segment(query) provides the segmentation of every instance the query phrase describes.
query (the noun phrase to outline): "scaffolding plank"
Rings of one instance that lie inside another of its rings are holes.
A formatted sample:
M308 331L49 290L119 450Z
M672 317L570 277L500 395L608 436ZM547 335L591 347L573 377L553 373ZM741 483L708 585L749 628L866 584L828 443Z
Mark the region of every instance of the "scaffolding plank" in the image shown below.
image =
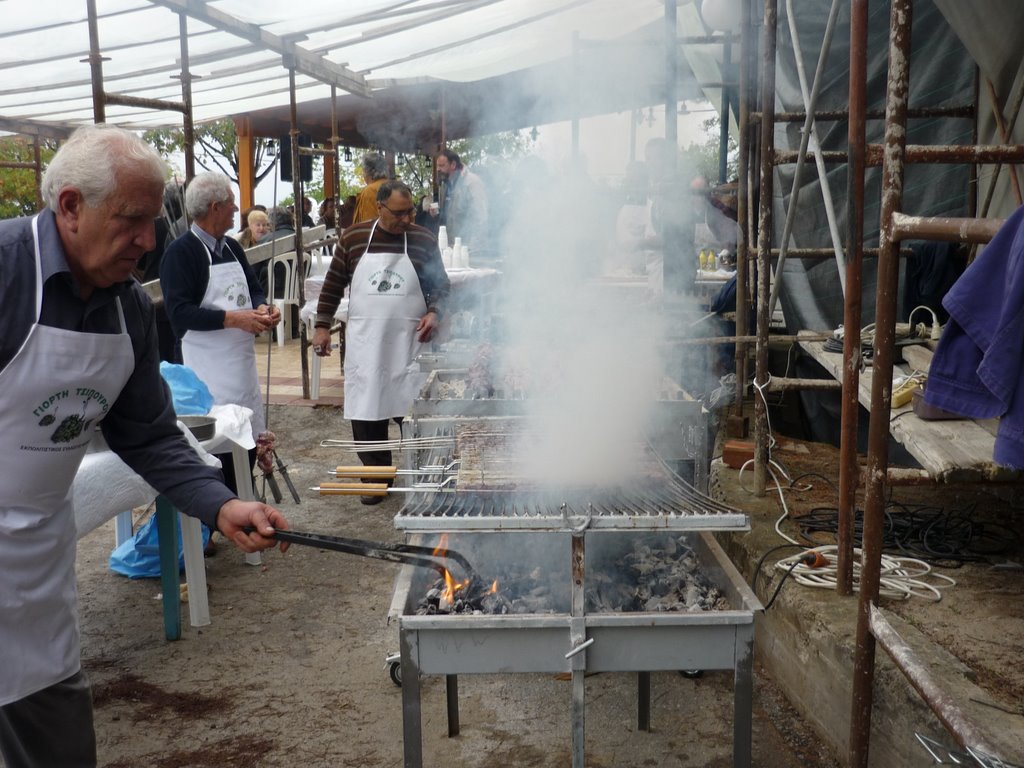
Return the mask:
M992 459L995 438L990 419L983 422L968 419L932 421L920 419L909 404L892 410L890 420L890 432L936 481L951 483L957 482L1014 481L1024 479L1024 472L997 465ZM841 381L843 373L843 353L825 351L820 340L800 340L800 347L827 370L831 376ZM864 407L870 409L873 370L869 367L860 373L858 399ZM914 363L897 366L907 375L928 361L927 354L918 350L909 354Z

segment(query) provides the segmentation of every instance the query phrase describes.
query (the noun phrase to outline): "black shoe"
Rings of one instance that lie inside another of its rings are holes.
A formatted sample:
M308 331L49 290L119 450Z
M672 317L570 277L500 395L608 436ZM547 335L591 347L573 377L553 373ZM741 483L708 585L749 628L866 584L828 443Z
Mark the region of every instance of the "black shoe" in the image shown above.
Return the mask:
M385 500L386 496L384 495L379 495L375 496L361 496L361 503L364 505L375 505L380 503Z

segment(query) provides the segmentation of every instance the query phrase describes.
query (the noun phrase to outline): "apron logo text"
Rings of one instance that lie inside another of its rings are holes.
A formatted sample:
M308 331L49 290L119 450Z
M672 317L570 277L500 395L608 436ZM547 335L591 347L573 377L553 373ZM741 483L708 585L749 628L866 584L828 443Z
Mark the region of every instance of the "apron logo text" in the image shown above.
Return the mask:
M59 392L54 393L41 403L37 408L33 410L33 415L37 417L45 416L47 412L54 403L66 399L70 396L70 391L65 389ZM47 423L52 423L54 419L51 414Z
M390 291L399 291L404 287L405 279L401 274L391 269L386 268L377 271L370 277L370 285L376 287L378 293L386 293Z

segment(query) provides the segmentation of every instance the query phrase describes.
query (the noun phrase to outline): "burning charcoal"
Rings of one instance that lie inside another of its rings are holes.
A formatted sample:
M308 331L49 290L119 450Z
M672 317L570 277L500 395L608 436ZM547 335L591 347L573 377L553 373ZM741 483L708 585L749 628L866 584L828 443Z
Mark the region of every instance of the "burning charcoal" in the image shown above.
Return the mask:
M644 610L648 612L663 612L680 611L683 607L674 596L663 596L653 598L647 601L644 606Z
M700 587L695 582L690 582L687 586L684 593L684 602L688 607L699 606L701 595Z
M648 584L651 594L659 597L664 596L670 593L673 587L672 583L667 578L659 577Z
M497 614L502 615L508 613L510 607L507 599L499 593L490 593L485 595L481 600L481 608L483 612L490 614Z

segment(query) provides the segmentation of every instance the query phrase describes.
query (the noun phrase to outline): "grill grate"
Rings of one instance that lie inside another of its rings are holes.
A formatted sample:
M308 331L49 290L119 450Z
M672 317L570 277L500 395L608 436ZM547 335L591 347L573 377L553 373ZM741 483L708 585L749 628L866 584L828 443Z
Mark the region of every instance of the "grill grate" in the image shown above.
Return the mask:
M587 491L583 489L562 491L444 491L414 493L395 518L396 528L407 530L509 530L594 529L745 530L750 527L746 514L716 504L711 500L704 506L695 505L691 495L673 484L645 482L634 487L627 486L614 490Z
M452 486L410 494L395 519L396 528L409 531L477 530L482 531L517 530L581 530L591 529L709 531L749 530L749 519L744 513L706 496L670 473L666 466L654 464L642 479L612 488L505 488L483 489ZM460 426L454 421L445 420L433 431L434 447L420 451L416 461L420 466L443 466L458 458L456 444ZM474 439L482 435L484 444L491 437L505 433L506 417L493 419L467 419L468 424L484 425L482 434L463 436L464 446L474 446ZM439 475L428 479L440 482L444 478ZM426 426L422 419L417 426Z

